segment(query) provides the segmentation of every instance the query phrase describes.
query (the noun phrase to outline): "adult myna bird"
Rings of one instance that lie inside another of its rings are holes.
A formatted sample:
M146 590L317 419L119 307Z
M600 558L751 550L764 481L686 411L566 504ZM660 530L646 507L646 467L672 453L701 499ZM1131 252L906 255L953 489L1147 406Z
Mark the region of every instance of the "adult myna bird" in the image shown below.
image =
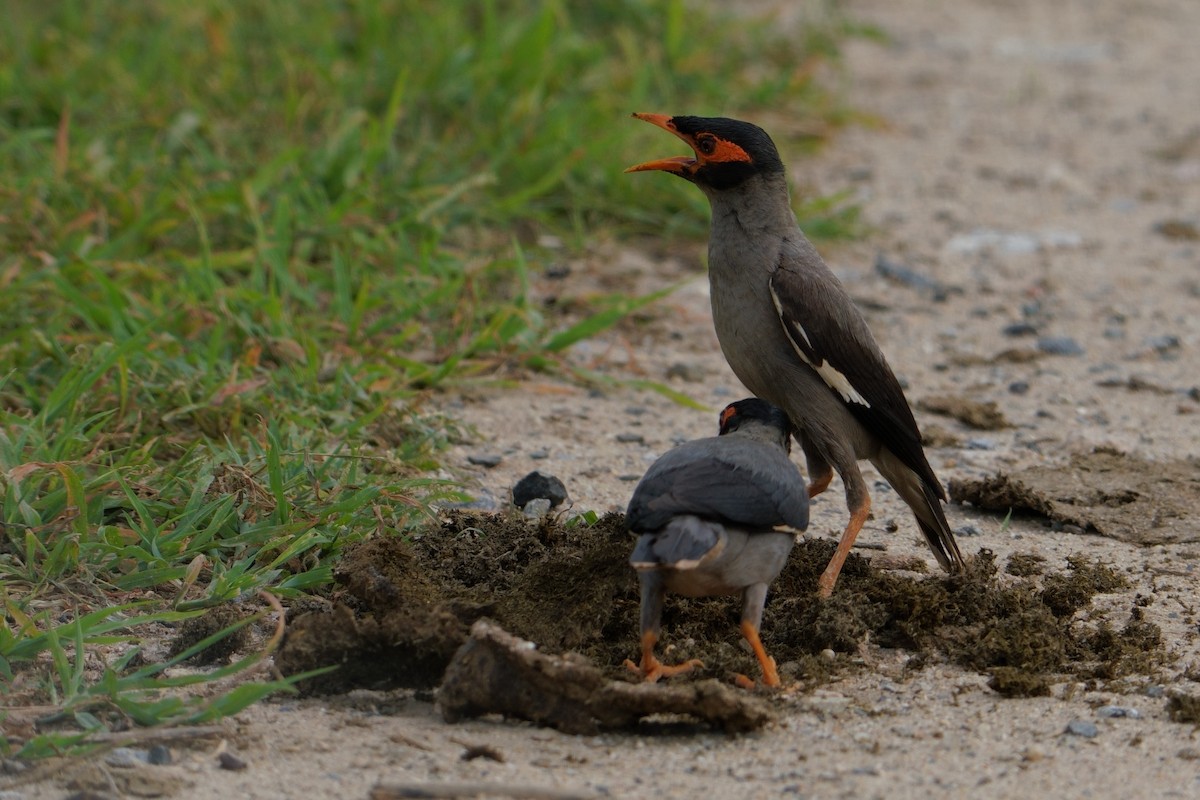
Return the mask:
M800 229L791 207L784 166L770 136L754 124L725 118L633 114L674 134L691 146L694 155L655 160L630 167L627 171L660 170L695 183L710 201L712 216L708 264L714 325L724 356L739 379L753 394L784 409L796 429L809 471L808 495L812 498L827 488L836 469L844 484L850 518L831 562L818 581L818 593L830 595L843 564L870 511L870 495L856 462L868 458L908 505L940 565L948 571L963 566L963 559L942 509L946 496L923 451L919 430L901 388L856 305Z
M701 662L694 660L671 666L660 663L655 656L666 590L692 597L742 593L741 630L760 663L764 685L779 686L779 679L773 659L765 652L758 634L769 584L779 575L793 546L795 533L780 526L802 531L808 522L808 499L802 475L788 456L793 429L786 415L778 408L754 397L728 405L720 415L719 436L687 442L667 452L652 465L636 487L626 513L627 528L640 535L629 561L639 573L641 592L641 662L626 664L650 682L689 670Z

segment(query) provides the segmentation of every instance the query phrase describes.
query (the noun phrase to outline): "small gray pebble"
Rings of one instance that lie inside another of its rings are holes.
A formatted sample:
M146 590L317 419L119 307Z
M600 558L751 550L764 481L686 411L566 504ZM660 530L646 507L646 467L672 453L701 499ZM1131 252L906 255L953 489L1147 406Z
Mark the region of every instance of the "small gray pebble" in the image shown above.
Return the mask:
M1103 718L1124 718L1137 719L1141 717L1140 712L1135 708L1111 705L1105 705L1096 709L1097 715Z
M158 744L151 747L147 753L147 760L149 764L156 765L168 765L172 763L173 759L171 751L169 747L163 744Z
M622 474L617 476L617 480L625 482L634 482L640 480L641 476L634 474Z
M1098 727L1093 723L1089 721L1075 719L1070 721L1066 727L1065 733L1086 738L1095 738L1099 732Z
M721 386L713 388L712 394L716 397L726 397L731 396L732 392L729 388Z
M1106 339L1113 340L1120 340L1125 338L1125 331L1123 328L1116 326L1107 326L1103 331L1103 335Z
M959 527L954 530L955 535L967 537L981 535L981 530L976 525L968 524Z
M524 505L522 511L527 518L536 520L546 516L549 512L551 508L551 501L547 498L542 497L533 499Z
M627 443L644 444L644 437L640 434L629 432L623 432L616 435L616 440L621 443Z
M701 382L706 378L706 373L703 367L697 364L678 362L671 365L666 371L666 379L679 378L687 382L696 383Z
M114 749L105 756L105 763L109 766L121 768L127 768L136 766L149 760L146 751L140 750L136 750L126 747L119 747Z
M1159 353L1163 353L1177 349L1181 346L1181 341L1176 335L1160 335L1158 336L1149 337L1146 341L1147 346Z
M1012 337L1036 335L1038 331L1036 326L1028 322L1018 322L1006 326L1003 330L1004 335Z
M632 416L641 416L648 412L645 407L637 406L629 406L625 408L625 413Z
M480 454L476 455L468 455L467 459L469 463L487 468L493 468L499 465L502 461L502 456L494 454Z
M1041 352L1052 355L1076 356L1084 354L1084 349L1074 338L1067 336L1049 336L1038 338L1037 347Z
M1160 698L1165 696L1165 689L1162 685L1156 684L1145 686L1142 693L1146 696L1152 698Z
M0 774L11 775L16 775L21 773L28 769L28 764L18 759L6 758L0 761Z
M995 441L989 438L983 437L976 437L974 438L969 438L966 442L967 449L976 450L991 450L995 449L996 445Z
M547 451L543 450L539 450L528 453L528 457L533 460L542 460L547 459L549 455Z
M1030 384L1025 381L1015 381L1009 385L1008 390L1009 388L1010 393L1018 395L1024 395L1030 390Z
M915 289L930 290L936 294L940 291L944 298L945 292L938 282L905 264L879 253L876 258L875 265L875 270L878 275Z
M221 769L233 771L238 771L246 769L248 765L246 761L227 751L219 753L218 760Z

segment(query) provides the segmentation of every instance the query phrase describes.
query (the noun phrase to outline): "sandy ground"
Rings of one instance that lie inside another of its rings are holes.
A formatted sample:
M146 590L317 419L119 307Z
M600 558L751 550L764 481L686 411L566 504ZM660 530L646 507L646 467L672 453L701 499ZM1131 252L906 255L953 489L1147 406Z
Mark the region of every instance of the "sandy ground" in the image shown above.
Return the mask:
M997 403L1014 427L984 433L918 409L921 425L945 430L958 444L928 450L943 482L1035 465L1055 465L1101 444L1154 463L1199 453L1200 333L1200 205L1199 4L1191 0L1068 0L1064 2L851 0L850 13L888 32L890 43L851 42L844 65L848 101L880 122L848 129L814 160L786 156L795 192L851 190L874 231L862 243L820 247L861 305L913 403L942 394ZM1137 593L1153 597L1146 617L1162 626L1179 661L1165 684L1127 695L1061 683L1050 698L1004 700L987 688L985 676L937 665L907 674L902 653L864 649L869 669L814 693L783 692L781 724L761 733L737 737L712 734L570 736L495 719L444 725L428 696L362 696L262 704L223 724L221 738L175 747L176 765L158 768L162 793L191 798L366 797L377 782L541 787L560 796L1006 797L1200 797L1200 746L1193 726L1168 721L1166 695L1195 685L1181 675L1197 655L1195 568L1200 530L1194 517L1176 521L1173 544L1140 547L1106 538L951 505L947 511L964 551L1038 552L1058 568L1074 552L1100 558L1129 575L1132 589L1097 600L1100 609L1128 609ZM568 296L597 288L640 291L691 275L697 277L634 324L578 348L572 358L606 374L664 381L713 409L689 410L649 391L613 389L598 393L547 380L510 392L476 391L455 400L454 411L479 434L449 456L486 496L503 502L513 481L535 468L562 478L578 509L622 510L637 476L675 441L712 434L716 409L745 395L719 353L711 326L700 247L654 257L601 244L565 278L543 281L539 291ZM874 514L859 541L892 554L928 556L907 510L883 484L874 484ZM816 502L809 536L836 535L846 521L839 483ZM1006 349L1037 347L1038 337L1069 337L1083 352L1021 361L995 357ZM28 800L68 796L66 771L10 789ZM878 254L937 284L937 289L886 277L873 268ZM679 144L646 128L647 158L674 155ZM219 746L237 753L249 766L237 772L216 768ZM492 470L469 465L468 455L502 455ZM474 746L488 746L504 760L462 758ZM1095 736L1066 733L1071 722L1095 723ZM1137 712L1106 717L1105 704ZM641 441L617 442L617 433L641 434ZM670 180L664 175L633 175L630 180ZM1027 337L1005 331L1028 322ZM686 114L698 109L635 109Z

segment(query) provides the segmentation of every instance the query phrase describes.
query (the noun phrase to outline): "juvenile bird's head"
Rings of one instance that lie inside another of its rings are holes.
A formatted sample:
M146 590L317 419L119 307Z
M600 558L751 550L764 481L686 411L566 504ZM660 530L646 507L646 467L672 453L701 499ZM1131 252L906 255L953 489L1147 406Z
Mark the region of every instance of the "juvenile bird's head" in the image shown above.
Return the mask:
M789 419L783 410L758 398L748 398L730 404L723 409L719 418L719 435L723 436L739 431L777 444L789 453L793 427Z
M774 143L765 131L751 123L725 118L711 118L691 116L669 116L660 114L634 113L634 117L667 130L686 142L693 149L694 157L681 156L645 162L628 168L626 172L657 170L677 175L704 188L720 191L736 187L755 175L783 174L784 167Z

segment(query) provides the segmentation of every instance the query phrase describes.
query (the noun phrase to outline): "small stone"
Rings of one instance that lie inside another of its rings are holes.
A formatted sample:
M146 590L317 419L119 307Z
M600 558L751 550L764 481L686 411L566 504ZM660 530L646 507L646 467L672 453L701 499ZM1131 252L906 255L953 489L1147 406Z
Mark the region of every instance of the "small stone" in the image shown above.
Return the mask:
M533 471L521 478L512 488L512 496L514 505L524 509L532 501L538 499L546 499L549 503L547 509L554 508L566 501L568 497L566 488L562 481L554 476L545 474L538 471Z
M1159 684L1152 684L1145 687L1142 692L1146 696L1152 698L1160 698L1165 696L1165 687Z
M1008 389L1012 394L1021 395L1028 393L1031 385L1025 381L1015 381L1009 385Z
M1146 340L1146 345L1159 354L1163 354L1180 348L1181 344L1179 337L1170 334L1150 337Z
M1041 352L1052 355L1074 356L1083 355L1085 350L1074 338L1067 336L1049 336L1038 338L1037 347Z
M546 516L549 512L551 508L551 501L546 498L536 498L531 500L522 507L522 512L524 516L532 520L538 520Z
M643 416L647 411L646 407L638 406L627 406L624 410L627 415L638 417Z
M1099 731L1097 726L1093 723L1088 721L1075 719L1069 722L1065 730L1065 734L1089 738L1094 738L1098 736Z
M968 524L959 527L954 530L955 535L967 537L981 535L981 531L975 524Z
M532 460L542 460L547 459L549 455L547 451L543 450L539 450L528 453L528 457Z
M0 774L11 775L16 775L21 773L28 769L28 764L18 759L6 758L0 761Z
M543 272L544 277L550 280L563 280L571 274L571 267L566 264L553 264L545 268Z
M503 460L502 456L495 454L475 454L467 456L468 463L478 466L482 466L489 469L498 466Z
M1124 718L1137 719L1141 716L1139 711L1135 708L1112 705L1104 705L1096 709L1097 715L1103 718Z
M1012 337L1029 336L1036 335L1038 331L1036 326L1028 322L1023 321L1007 325L1003 330L1004 335Z
M835 651L830 648L824 648L820 653L820 657L824 660L828 661L832 661L836 660L836 655Z
M686 382L695 383L702 382L706 376L706 372L702 366L692 363L680 362L676 362L669 367L666 371L666 379L678 378Z
M621 443L644 444L644 437L640 434L629 432L623 432L616 435L616 441Z
M134 767L141 763L148 761L148 759L146 751L136 750L126 747L116 747L105 756L105 763L109 766L119 768L129 768Z
M238 771L246 769L248 765L246 761L227 751L223 751L218 756L218 762L221 769L233 771Z
M147 752L147 760L149 764L158 766L171 764L173 760L172 754L170 748L163 744L158 744L151 747Z
M1195 748L1186 747L1179 750L1176 755L1181 760L1193 761L1200 760L1200 751Z
M624 482L635 482L639 480L641 476L636 474L627 473L616 476L618 480Z
M944 298L946 293L941 285L935 280L898 261L894 261L881 253L877 255L875 266L876 273L885 278L918 290L929 290L936 296Z
M996 449L996 444L994 440L982 437L968 438L966 444L967 449L988 451Z

